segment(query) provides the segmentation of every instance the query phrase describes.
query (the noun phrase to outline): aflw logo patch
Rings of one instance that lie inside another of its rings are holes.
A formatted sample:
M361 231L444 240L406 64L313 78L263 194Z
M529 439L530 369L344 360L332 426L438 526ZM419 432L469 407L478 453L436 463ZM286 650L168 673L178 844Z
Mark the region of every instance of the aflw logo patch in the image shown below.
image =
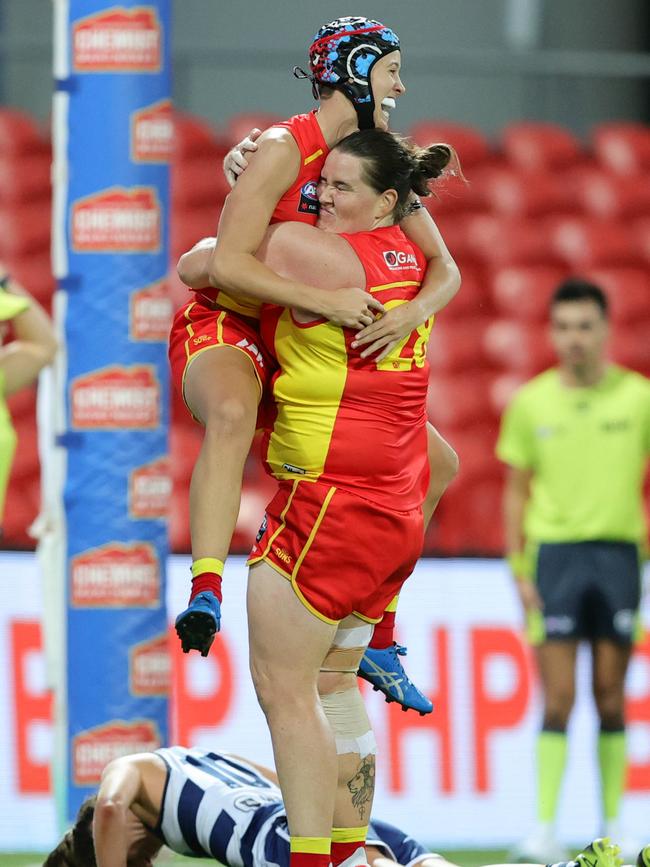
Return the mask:
M417 261L415 255L411 253L406 253L402 251L384 251L383 255L386 265L392 270L410 269L411 268L417 269Z
M300 192L300 199L298 209L301 213L318 214L319 210L319 205L317 197L317 184L313 181L309 181L303 185Z

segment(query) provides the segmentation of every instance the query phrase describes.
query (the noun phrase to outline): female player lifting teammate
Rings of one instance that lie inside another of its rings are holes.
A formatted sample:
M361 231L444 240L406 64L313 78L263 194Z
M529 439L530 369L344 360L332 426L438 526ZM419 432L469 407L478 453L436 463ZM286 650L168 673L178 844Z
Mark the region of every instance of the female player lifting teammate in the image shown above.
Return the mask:
M268 722L291 835L292 867L323 867L344 861L349 846L363 847L374 786L374 738L357 683L356 672L373 628L417 561L423 543L423 504L428 482L426 403L428 380L426 349L433 317L417 327L382 361L362 357L353 332L299 309L265 305L262 315L262 334L280 366L271 386L277 415L265 434L264 457L269 470L279 481L278 492L269 505L250 560L248 603L251 670L258 698ZM319 287L362 284L389 309L402 307L417 295L427 261L397 225L407 209L412 192L428 195L428 180L439 176L453 157L446 144L419 149L385 131L365 130L347 136L330 151L321 172L319 228L291 221L270 227L257 255L287 280L300 280L311 273ZM357 781L351 798L350 779Z
M174 379L193 415L205 426L205 435L189 489L193 580L189 607L177 618L177 629L185 650L195 648L206 654L220 623L221 573L234 528L239 504L243 467L255 427L257 404L268 375L269 362L260 343L256 320L261 301L299 305L339 324L358 328L373 324L371 312L383 310L380 303L358 288L341 289L334 293L318 290L309 274L301 281L282 280L254 256L269 222L291 219L314 223L318 206L312 191L330 147L355 128L387 127L389 110L405 90L399 76L400 61L399 40L387 27L368 19L346 18L321 28L310 49L311 78L321 102L318 112L298 116L265 132L259 141L259 151L227 200L219 228L219 241L209 259L209 282L220 289L205 289L205 274L193 281L187 261L184 279L201 291L175 317L169 346ZM459 274L432 220L422 208L404 220L405 231L427 256L429 262L423 288L412 302L385 314L380 323L372 325L374 340L391 339L393 346L446 304L459 288ZM369 676L394 699L428 713L432 704L406 679L394 646L388 641L388 675L376 664ZM456 469L456 455L431 427L428 448L433 471L425 512L427 519Z

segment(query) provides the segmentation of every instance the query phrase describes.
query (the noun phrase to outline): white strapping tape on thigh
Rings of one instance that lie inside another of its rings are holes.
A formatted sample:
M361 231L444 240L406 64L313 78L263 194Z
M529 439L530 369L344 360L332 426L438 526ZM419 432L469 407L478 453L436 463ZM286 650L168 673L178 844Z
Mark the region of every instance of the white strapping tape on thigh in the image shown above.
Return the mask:
M345 691L321 695L321 702L325 713L335 735L337 754L358 753L361 758L376 754L377 746L363 700L357 687Z
M346 628L339 626L332 642L332 647L344 649L361 647L365 648L371 640L374 629L374 624L364 624L358 627Z

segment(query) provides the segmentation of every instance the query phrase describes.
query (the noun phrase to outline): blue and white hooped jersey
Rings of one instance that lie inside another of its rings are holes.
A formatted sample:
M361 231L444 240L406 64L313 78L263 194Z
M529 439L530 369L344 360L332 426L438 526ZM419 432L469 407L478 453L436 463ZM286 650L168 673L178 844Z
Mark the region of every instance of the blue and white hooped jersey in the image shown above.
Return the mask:
M286 816L279 788L246 762L223 753L176 747L158 749L156 753L165 761L168 771L159 824L155 831L172 850L183 855L213 858L230 867L289 867L289 835ZM373 821L370 826L366 845L375 845L388 857L409 867L431 853L399 829L385 822Z

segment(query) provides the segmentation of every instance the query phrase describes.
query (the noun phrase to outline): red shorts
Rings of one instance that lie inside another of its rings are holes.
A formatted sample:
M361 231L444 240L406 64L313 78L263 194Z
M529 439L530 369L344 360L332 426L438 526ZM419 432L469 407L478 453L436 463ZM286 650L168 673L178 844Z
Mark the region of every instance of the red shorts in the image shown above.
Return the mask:
M278 492L267 507L265 518L248 561L252 564L264 560L292 583L295 592L306 607L323 620L336 623L352 613L371 623L380 621L385 609L412 571L421 553L423 542L423 516L420 508L404 512L388 510L345 490L316 482L296 480L280 482Z
M194 300L176 311L171 330L169 342L169 357L174 387L184 399L184 383L187 370L193 359L206 350L222 346L229 346L241 351L249 358L259 385L261 395L269 382L274 366L273 360L263 345L259 332L259 323L255 320L216 306L209 298L195 292Z

